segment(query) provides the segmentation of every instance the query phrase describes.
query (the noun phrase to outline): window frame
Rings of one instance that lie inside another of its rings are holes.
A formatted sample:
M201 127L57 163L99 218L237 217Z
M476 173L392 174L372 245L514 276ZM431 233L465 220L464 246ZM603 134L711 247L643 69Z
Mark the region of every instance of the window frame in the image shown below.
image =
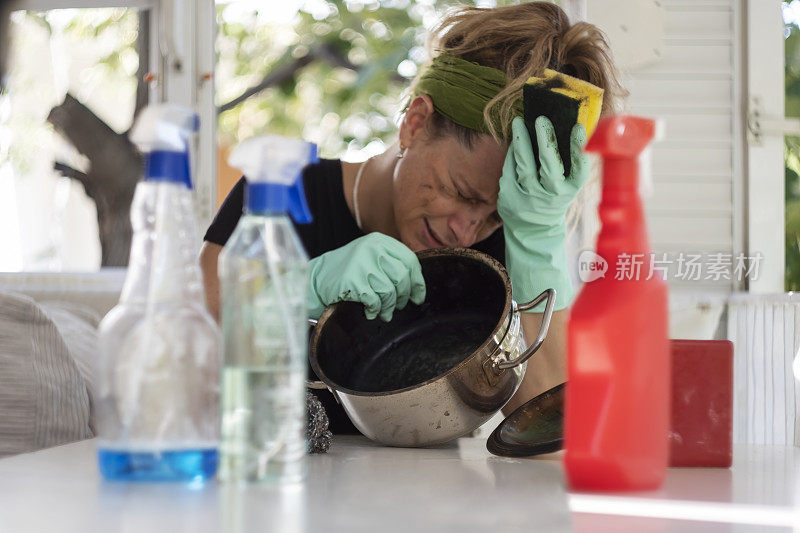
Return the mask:
M36 10L101 8L118 7L148 9L150 16L150 67L155 80L149 87L149 102L169 102L186 106L195 110L200 118L200 130L193 140L192 163L197 221L200 228L207 226L214 214L216 203L216 160L217 156L216 125L217 117L214 88L216 13L214 0L15 0L9 7L13 10Z
M745 126L744 152L746 176L744 187L745 219L743 230L748 255L763 254L763 259L760 265L758 278L749 282L747 289L753 293L785 293L785 245L784 241L785 223L784 139L782 132L765 132L758 143L748 134ZM764 117L782 120L785 116L783 22L781 12L781 0L742 0L744 4L742 23L746 42L743 52L743 97L741 107L746 110L744 121L751 111L754 99L761 100L761 112Z

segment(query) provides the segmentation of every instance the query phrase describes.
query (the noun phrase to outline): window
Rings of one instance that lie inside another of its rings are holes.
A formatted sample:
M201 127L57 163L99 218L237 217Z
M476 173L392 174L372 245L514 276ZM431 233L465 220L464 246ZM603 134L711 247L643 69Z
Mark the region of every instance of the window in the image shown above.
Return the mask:
M192 107L201 115L201 130L194 147L194 178L200 224L205 224L212 214L215 116L213 105L214 29L213 2L190 2L181 0L25 0L17 2L10 21L10 52L7 63L6 91L0 98L0 221L7 230L0 237L0 271L86 271L108 266L126 266L130 243L129 207L140 170L140 159L126 137L135 115L147 102L168 101Z
M117 217L126 216L132 187L121 182L132 178L123 169L102 168L104 152L119 150L119 160L129 156L116 141L117 134L124 134L130 126L137 104L138 39L140 34L140 10L133 8L90 8L12 12L10 22L10 44L6 92L2 98L3 151L0 166L0 211L6 230L0 238L0 269L5 271L24 270L94 270L100 267L103 255L113 265L125 264L127 254L120 254L111 243L102 243L98 223L118 225ZM111 206L112 196L117 196L125 205ZM109 207L95 208L95 199ZM138 100L140 106L147 102L146 94Z

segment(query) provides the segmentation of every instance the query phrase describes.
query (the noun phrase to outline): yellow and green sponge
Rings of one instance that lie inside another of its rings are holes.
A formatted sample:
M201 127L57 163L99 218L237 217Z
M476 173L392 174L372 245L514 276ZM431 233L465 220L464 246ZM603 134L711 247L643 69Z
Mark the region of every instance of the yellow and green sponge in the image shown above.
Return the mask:
M532 140L535 161L539 160L534 124L537 117L546 116L553 124L561 158L565 169L565 175L569 176L571 167L570 146L570 134L575 124L580 123L586 128L587 138L591 136L598 122L602 107L603 89L583 80L549 69L545 69L543 76L529 78L523 88L523 117Z

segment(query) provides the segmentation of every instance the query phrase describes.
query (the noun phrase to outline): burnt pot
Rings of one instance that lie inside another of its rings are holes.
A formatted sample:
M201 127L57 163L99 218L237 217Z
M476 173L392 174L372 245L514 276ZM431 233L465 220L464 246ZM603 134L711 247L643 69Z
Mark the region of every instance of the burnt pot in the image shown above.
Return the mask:
M555 299L555 290L548 289L531 301L518 305L512 300L510 280L503 266L488 255L471 249L429 249L418 254L427 288L426 301L420 306L410 303L388 323L366 319L361 303L341 302L328 307L320 317L312 334L309 354L312 367L324 386L332 392L356 427L366 436L385 445L411 447L439 444L467 434L483 424L507 403L523 380L526 360L539 348L547 333ZM545 312L537 340L526 349L520 325L520 313L546 300Z

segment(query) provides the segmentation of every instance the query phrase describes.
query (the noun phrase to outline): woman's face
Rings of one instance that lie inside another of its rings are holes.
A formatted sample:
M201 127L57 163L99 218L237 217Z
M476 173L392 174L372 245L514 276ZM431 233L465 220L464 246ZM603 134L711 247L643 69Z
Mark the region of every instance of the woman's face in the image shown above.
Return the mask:
M498 144L488 135L482 135L470 150L454 137L431 138L425 126L415 128L414 122L419 122L420 107L414 105L427 96L416 98L406 113L400 134L401 144L407 147L403 158L398 160L394 173L394 214L401 241L415 251L431 248L452 247L468 247L492 234L501 224L496 208L500 177L506 149ZM406 128L414 128L410 133Z

